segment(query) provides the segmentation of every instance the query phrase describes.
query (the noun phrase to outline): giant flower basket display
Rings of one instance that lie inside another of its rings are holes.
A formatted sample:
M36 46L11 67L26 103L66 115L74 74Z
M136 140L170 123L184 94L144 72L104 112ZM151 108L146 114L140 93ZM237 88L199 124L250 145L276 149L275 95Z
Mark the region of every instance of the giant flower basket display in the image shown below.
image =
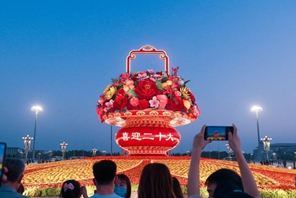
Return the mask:
M111 125L122 127L115 135L115 139L117 144L131 155L165 155L179 144L181 137L179 133L174 127L185 125L197 119L200 115L200 111L196 103L194 95L186 85L188 81L185 81L177 74L179 67L172 68L172 74L169 73L169 59L165 51L156 49L148 45L136 50L132 50L127 57L126 68L126 73L121 75L117 78L112 80L112 84L106 87L99 99L96 111L98 116L101 121ZM160 54L160 58L165 61L165 71L156 72L152 70L141 71L132 73L130 65L131 61L136 58L136 54Z

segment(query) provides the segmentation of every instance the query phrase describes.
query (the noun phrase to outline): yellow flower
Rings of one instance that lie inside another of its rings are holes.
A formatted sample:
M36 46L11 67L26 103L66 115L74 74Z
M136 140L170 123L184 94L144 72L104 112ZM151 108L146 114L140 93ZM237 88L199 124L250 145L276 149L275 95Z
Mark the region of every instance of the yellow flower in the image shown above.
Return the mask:
M172 81L171 80L167 80L166 82L168 86L171 86L172 85Z
M189 99L190 98L187 88L180 88L180 91L182 95L185 99Z
M183 100L183 103L187 110L190 109L191 105L191 102L188 100Z
M110 100L116 92L117 91L116 87L114 87L109 85L105 88L104 93L106 100Z

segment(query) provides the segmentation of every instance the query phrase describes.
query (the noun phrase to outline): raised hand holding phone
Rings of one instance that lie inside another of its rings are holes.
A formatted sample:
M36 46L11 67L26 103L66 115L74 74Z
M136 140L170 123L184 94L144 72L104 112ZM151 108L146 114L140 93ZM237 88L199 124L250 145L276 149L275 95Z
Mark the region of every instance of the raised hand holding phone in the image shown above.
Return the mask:
M228 140L228 132L234 133L233 132L233 126L206 126L205 130L205 134L204 138L205 140L218 141L224 141Z

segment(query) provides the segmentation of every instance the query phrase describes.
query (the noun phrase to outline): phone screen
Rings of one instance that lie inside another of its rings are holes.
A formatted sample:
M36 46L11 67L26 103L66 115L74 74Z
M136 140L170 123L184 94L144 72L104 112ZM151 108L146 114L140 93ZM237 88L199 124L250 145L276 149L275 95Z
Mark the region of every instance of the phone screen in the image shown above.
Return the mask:
M6 147L6 143L0 143L0 187L2 183L2 179L4 164L5 157Z
M229 131L233 133L233 127L231 126L206 126L205 131L205 140L219 141L228 140L228 131Z

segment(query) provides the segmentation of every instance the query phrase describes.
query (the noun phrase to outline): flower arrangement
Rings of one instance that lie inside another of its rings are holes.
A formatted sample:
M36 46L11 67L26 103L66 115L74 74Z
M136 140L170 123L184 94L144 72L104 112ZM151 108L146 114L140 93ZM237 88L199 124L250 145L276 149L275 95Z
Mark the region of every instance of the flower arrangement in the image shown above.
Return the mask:
M170 75L165 72L155 72L152 70L148 70L131 74L122 74L116 79L112 79L112 85L108 85L98 101L97 109L96 109L98 117L99 117L103 123L105 120L104 116L111 113L124 112L131 110L160 109L164 110L179 111L186 115L186 116L192 120L196 119L201 114L196 102L194 95L186 85L189 81L185 81L179 76L177 74L179 67L176 68L172 68L174 74Z

